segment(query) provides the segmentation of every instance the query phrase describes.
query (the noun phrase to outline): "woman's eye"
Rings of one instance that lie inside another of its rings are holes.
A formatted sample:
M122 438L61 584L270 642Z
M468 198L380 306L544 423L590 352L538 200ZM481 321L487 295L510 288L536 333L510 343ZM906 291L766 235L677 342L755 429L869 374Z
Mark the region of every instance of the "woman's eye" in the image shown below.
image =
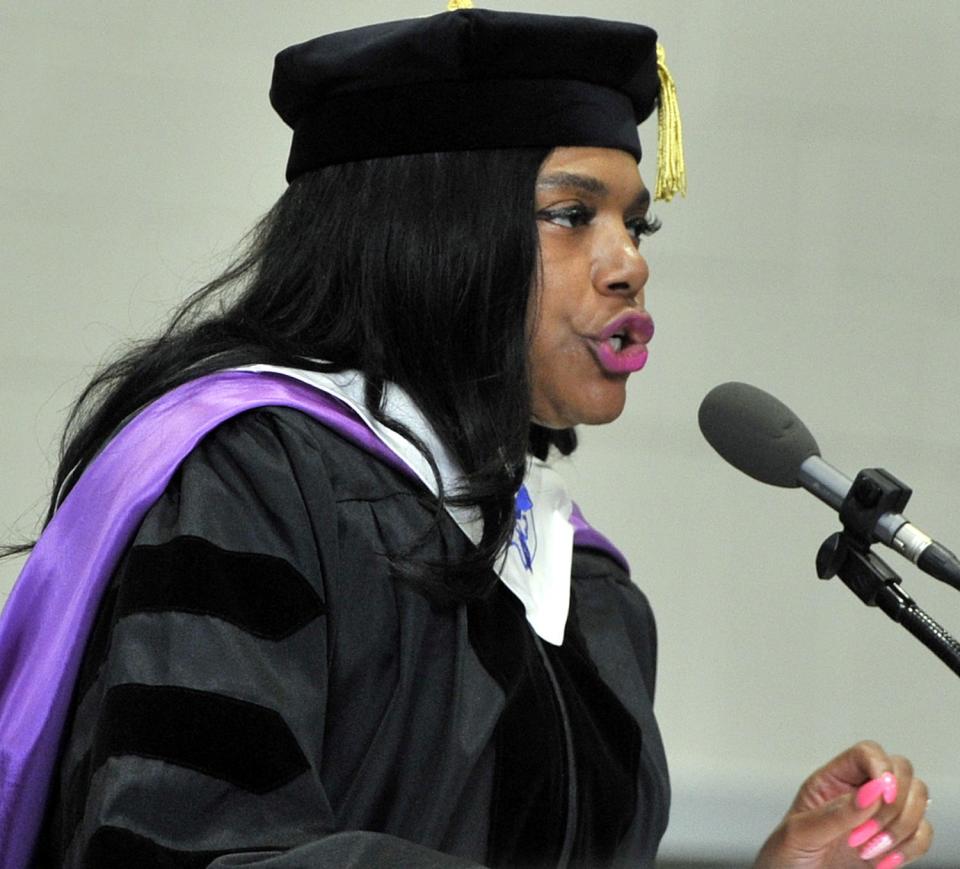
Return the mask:
M569 228L573 228L586 225L595 217L595 211L582 205L571 205L569 206L561 206L543 209L537 215L538 219Z
M661 222L655 218L649 218L645 215L626 220L625 225L635 244L639 245L642 237L651 235L658 231L661 227Z

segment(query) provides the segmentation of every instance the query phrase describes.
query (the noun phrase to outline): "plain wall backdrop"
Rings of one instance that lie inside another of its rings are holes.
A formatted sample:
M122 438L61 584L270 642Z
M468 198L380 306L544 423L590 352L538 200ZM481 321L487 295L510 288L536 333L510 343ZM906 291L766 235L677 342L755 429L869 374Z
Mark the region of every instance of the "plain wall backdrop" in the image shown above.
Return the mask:
M957 371L960 186L956 162L960 144L960 5L953 0L756 2L697 0L489 0L488 8L615 18L656 26L678 85L689 173L689 197L655 207L665 229L643 245L652 269L646 302L658 325L649 364L631 383L629 407L617 424L581 432L582 450L561 466L584 513L620 545L657 611L660 633L658 713L672 765L674 817L662 853L749 858L786 808L803 777L845 746L865 736L910 756L932 787L936 861L955 866L960 847L959 681L901 627L860 603L839 581L817 581L813 564L820 541L839 527L836 515L802 492L765 487L727 467L702 440L695 421L699 401L718 382L744 379L776 394L806 420L828 461L852 475L863 467L884 466L916 490L907 515L946 544L960 548L960 394ZM43 510L66 409L92 372L121 342L156 329L169 309L223 266L235 242L281 193L289 135L266 101L274 52L331 30L442 11L442 0L348 4L288 1L6 2L0 2L0 260L2 264L0 478L0 535L8 541L30 537ZM960 597L890 554L881 553L904 577L904 589L949 629L960 632ZM654 181L655 121L640 132L648 153L640 169ZM12 584L20 563L0 562L0 600Z

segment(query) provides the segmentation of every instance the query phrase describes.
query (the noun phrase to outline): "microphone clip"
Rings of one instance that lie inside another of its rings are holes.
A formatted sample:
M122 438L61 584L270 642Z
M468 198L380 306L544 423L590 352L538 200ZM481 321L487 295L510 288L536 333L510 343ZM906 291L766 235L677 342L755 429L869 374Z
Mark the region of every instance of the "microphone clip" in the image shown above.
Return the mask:
M875 530L881 517L890 512L901 513L912 494L911 489L884 469L862 469L850 487L839 509L843 531L832 534L820 547L816 561L817 576L822 579L829 579L837 575L867 606L878 606L897 622L902 607L913 602L899 591L900 576L872 551L870 546L879 540Z
M851 486L839 509L839 515L849 542L859 551L864 552L879 539L875 531L883 514L901 514L912 494L912 489L882 468L862 469Z
M960 677L960 644L940 625L919 607L901 588L899 575L871 550L871 544L879 539L874 532L880 517L886 513L901 513L913 491L883 469L868 469L860 472L839 509L844 530L833 534L821 545L816 558L817 575L823 580L838 576L865 605L878 608L916 637L956 674Z
M843 581L860 599L866 606L878 606L898 622L896 615L900 609L901 597L905 603L910 601L899 593L900 576L868 547L863 547L845 532L837 532L829 536L820 547L816 560L817 575L820 579L827 580L838 575ZM889 596L888 589L894 591L894 599ZM887 604L895 604L889 610Z

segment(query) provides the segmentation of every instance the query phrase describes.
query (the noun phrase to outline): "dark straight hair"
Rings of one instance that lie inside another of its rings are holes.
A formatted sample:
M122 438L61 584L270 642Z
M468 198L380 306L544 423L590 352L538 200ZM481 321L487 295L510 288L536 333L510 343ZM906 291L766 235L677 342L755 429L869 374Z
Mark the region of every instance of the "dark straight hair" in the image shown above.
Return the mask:
M213 371L244 364L263 363L330 370L359 369L367 378L367 408L385 424L404 431L379 409L384 385L395 382L409 393L464 471L463 491L442 493L436 508L438 521L445 502L478 507L483 520L483 537L473 553L453 565L416 559L417 540L406 553L392 553L392 570L442 601L462 601L484 594L496 580L490 568L513 532L514 499L529 451L542 458L553 445L566 455L577 446L573 430L551 431L532 424L527 364L527 321L539 262L533 189L546 148L408 155L332 166L297 177L249 235L241 254L225 272L188 298L159 337L136 344L97 373L73 406L65 431L47 521L85 467L124 421L151 401L183 382Z

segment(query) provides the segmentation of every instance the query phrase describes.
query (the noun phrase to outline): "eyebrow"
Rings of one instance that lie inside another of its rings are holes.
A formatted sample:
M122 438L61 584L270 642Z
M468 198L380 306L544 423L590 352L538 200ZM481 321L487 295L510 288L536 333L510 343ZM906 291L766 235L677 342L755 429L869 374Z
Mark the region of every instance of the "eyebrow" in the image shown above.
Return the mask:
M560 171L542 176L537 181L537 189L552 189L559 188L577 190L584 193L599 196L606 196L610 194L610 189L604 182L592 176ZM650 204L650 192L644 187L631 204L631 207L644 211Z

